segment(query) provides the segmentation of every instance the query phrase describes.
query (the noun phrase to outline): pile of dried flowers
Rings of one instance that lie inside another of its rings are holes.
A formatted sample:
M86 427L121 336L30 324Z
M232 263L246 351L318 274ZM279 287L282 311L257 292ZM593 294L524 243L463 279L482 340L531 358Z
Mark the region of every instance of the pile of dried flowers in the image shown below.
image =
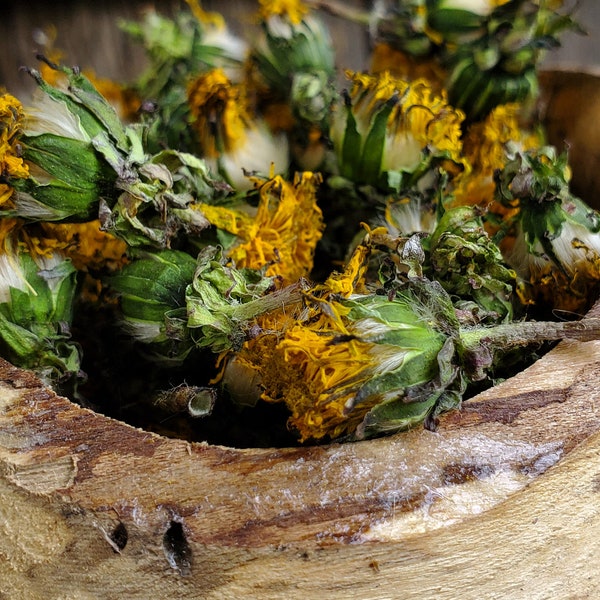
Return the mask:
M197 0L187 0L188 8L173 19L148 11L141 21L121 24L147 51L148 69L135 81L119 85L59 64L57 50L47 47L38 69L27 69L39 86L28 108L6 91L0 97L0 354L14 364L35 371L45 382L76 400L119 416L131 412L149 428L174 430L193 439L271 443L280 438L309 442L363 439L421 424L433 427L440 412L455 408L481 381L495 382L511 365L522 366L543 342L568 337L587 339L599 333L597 320L536 321L554 314L584 315L599 291L600 276L600 215L571 193L566 154L548 145L535 115L539 61L564 30L578 28L559 0L388 0L363 13L327 1L259 0L257 33L250 44L232 35L221 15L204 11ZM364 24L373 48L365 71L341 73L329 34L319 15L323 9Z

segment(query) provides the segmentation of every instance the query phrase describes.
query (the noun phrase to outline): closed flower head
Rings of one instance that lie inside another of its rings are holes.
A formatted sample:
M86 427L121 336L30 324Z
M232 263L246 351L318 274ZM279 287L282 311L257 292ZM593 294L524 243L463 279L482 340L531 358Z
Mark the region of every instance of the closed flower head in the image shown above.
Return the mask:
M268 173L273 162L278 173L287 169L287 141L285 136L273 134L264 121L252 117L249 112L243 87L232 83L221 69L214 69L192 81L188 88L188 100L192 114L192 125L197 133L203 153L209 165L237 189L247 189L252 186L244 172Z
M428 173L437 168L442 168L453 174L465 168L462 156L461 129L463 114L450 106L444 96L434 94L425 79L409 83L395 78L384 72L376 76L358 73L347 73L352 83L350 92L343 106L337 106L331 134L342 176L360 184L368 184L384 189L397 191L416 183Z

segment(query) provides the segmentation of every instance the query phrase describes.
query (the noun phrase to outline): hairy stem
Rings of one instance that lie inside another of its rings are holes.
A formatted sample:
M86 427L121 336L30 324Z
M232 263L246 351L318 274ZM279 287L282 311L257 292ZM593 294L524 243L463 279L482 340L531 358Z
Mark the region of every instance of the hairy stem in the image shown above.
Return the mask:
M496 362L496 358L509 351L537 343L567 339L582 341L588 341L600 339L600 318L591 317L576 321L553 322L549 321L530 321L516 322L489 327L467 329L461 330L460 336L462 347L461 353L463 364L469 377L474 381L482 379L486 376L486 370Z

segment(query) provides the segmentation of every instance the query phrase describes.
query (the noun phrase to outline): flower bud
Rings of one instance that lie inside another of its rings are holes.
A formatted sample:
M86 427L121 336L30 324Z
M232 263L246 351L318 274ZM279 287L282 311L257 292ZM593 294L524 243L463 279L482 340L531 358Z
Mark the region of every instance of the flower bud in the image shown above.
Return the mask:
M374 186L383 191L400 191L414 185L441 169L454 174L466 167L461 152L461 125L464 115L450 106L445 97L434 94L425 79L409 83L392 77L385 72L377 76L355 73L347 73L353 84L343 106L337 105L332 126L331 135L341 175L357 184Z
M186 287L192 282L197 263L193 257L183 252L172 250L163 250L152 253L145 253L132 261L108 279L109 286L119 294L124 329L135 339L146 346L156 361L167 364L178 364L184 359L193 347L188 335L185 302Z
M6 252L0 254L0 343L2 356L18 367L33 370L44 382L57 390L75 392L84 375L80 372L81 356L80 348L71 338L70 330L73 306L76 290L77 273L70 261L57 251L44 256L34 256L20 246L15 232L12 240L5 240Z

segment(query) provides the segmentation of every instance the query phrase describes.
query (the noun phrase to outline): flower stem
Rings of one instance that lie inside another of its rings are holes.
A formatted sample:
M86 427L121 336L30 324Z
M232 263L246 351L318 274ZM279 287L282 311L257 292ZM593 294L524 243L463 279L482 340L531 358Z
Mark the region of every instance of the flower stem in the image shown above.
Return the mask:
M461 355L463 364L469 377L474 381L483 379L486 375L486 370L496 362L496 358L512 350L543 342L567 339L582 341L588 341L600 339L600 318L590 317L575 321L554 322L548 321L531 321L515 322L488 327L465 329L461 330L460 337L462 348Z
M305 0L305 3L310 6L324 11L334 16L341 17L358 24L365 25L369 25L371 21L371 17L369 13L363 10L357 9L335 0Z

